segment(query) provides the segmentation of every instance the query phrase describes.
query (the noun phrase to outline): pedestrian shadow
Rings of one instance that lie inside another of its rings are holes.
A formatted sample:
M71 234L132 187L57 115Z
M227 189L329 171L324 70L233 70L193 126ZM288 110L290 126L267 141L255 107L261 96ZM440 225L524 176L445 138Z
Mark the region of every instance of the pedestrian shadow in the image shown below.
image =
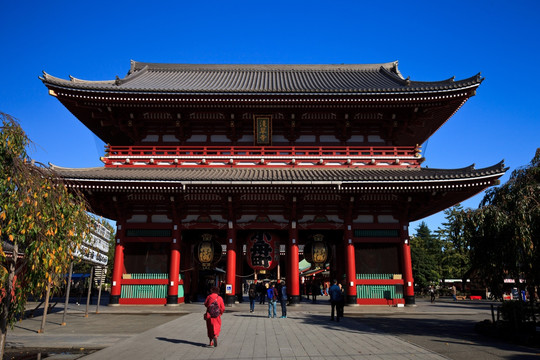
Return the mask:
M179 339L175 339L160 337L156 337L157 340L162 341L170 342L176 344L185 344L202 347L206 347L207 345L206 343L194 342L186 340Z
M238 317L255 318L268 318L268 316L266 315L258 315L252 314L240 313L236 313L233 315Z
M330 321L330 314L326 315L316 314L306 314L305 316L298 317L299 320L306 324L312 325L321 326L327 329L337 331L342 331L352 333L366 334L381 333L380 331L373 327L354 320L348 317L347 318L347 314L339 321Z

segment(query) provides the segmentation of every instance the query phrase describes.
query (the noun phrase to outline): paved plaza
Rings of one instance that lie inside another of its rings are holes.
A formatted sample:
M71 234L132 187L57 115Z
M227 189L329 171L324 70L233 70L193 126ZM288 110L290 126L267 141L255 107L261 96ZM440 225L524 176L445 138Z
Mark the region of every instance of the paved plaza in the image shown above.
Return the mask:
M421 300L413 307L359 306L345 308L345 318L338 322L330 321L328 301L323 298L316 304L304 302L299 306L289 306L287 319L268 318L266 305L256 305L255 313L250 313L246 302L229 307L223 317L223 325L218 348L207 348L206 329L202 317L204 310L202 303L184 304L176 307L156 306L138 306L100 307L97 315L94 304L88 317L84 317L84 307L70 304L66 318L66 326L61 326L62 312L56 312L48 315L44 334L36 333L41 324L41 315L17 323L13 331L8 332L7 346L25 348L102 349L85 356L84 359L370 359L518 359L539 358L540 350L507 345L484 339L466 339L475 336L473 329L475 321L491 318L488 302L440 302L433 304ZM80 356L62 354L58 359L74 359ZM451 321L458 321L464 327L452 329ZM421 330L430 324L431 328Z

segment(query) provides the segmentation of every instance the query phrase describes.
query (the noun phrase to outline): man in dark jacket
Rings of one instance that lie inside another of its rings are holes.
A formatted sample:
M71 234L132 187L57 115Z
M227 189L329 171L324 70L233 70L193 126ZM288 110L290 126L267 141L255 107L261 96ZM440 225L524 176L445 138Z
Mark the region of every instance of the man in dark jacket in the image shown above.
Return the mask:
M343 297L342 291L337 282L334 278L333 283L333 284L329 289L328 293L329 291L331 306L331 321L334 321L335 316L334 316L336 308L337 310L336 319L339 323L340 319L340 315L342 315L342 311L341 311L340 307L342 303Z
M266 287L264 286L263 282L259 280L256 286L256 289L259 296L259 304L265 304L266 291Z
M287 290L286 286L285 281L283 281L279 284L281 285L279 291L279 298L281 305L282 314L281 318L287 318L287 299L288 301L287 294Z

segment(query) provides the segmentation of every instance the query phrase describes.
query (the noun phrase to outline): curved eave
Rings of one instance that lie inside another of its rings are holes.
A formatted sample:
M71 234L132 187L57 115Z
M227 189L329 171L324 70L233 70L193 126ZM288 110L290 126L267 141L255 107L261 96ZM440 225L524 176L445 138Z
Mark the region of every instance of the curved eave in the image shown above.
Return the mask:
M72 91L80 91L88 93L107 94L111 96L142 95L188 95L192 96L225 95L255 96L259 95L298 96L306 95L333 96L352 96L431 94L445 93L478 87L483 80L479 74L464 80L456 81L452 78L444 81L422 82L403 79L397 68L397 62L393 63L364 65L183 65L188 69L180 76L173 71L184 71L182 65L172 64L160 64L170 71L170 75L152 75L151 71L161 70L156 64L146 63L137 66L123 79L100 81L87 81L73 78L66 80L44 73L40 78L47 87ZM147 76L137 87L130 83L137 84L136 78ZM281 77L286 75L289 79L283 83ZM264 75L251 77L251 73ZM175 79L176 74L182 79ZM354 79L348 78L354 74ZM222 69L229 69L225 73ZM276 76L265 76L269 74Z
M452 170L430 169L360 169L356 168L340 169L271 169L267 170L224 168L205 168L201 169L187 168L147 168L141 169L101 168L72 169L59 167L52 165L51 167L60 177L69 182L84 183L92 182L134 184L158 184L184 186L188 185L255 186L330 186L345 190L351 188L384 185L395 185L400 187L423 186L427 184L453 184L465 182L474 182L498 179L506 172L503 161L493 166L477 170L472 167Z
M243 97L256 96L272 96L281 97L285 96L289 97L298 96L352 96L356 97L361 96L368 96L372 97L379 96L408 96L412 95L419 96L429 96L442 95L465 90L476 89L480 84L470 84L460 87L455 87L443 88L435 90L413 89L406 91L401 90L397 91L388 90L370 91L354 91L350 90L336 91L307 91L285 92L263 91L251 91L241 92L237 91L223 92L207 91L209 92L192 92L188 91L182 92L147 90L110 90L88 89L58 85L45 83L48 88L60 89L68 92L72 91L86 93L83 96L93 97L92 94L100 97L115 98L130 96L140 97L147 96L189 96L196 97L219 96L239 96ZM137 102L138 99L131 99Z

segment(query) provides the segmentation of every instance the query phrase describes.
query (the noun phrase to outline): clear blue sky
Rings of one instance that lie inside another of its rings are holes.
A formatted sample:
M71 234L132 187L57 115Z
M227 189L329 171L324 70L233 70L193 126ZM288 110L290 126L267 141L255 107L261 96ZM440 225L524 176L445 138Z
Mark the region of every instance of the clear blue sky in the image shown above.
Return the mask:
M48 95L47 90L38 78L42 70L62 78L75 77L88 80L109 80L127 73L131 59L143 62L198 63L308 64L377 63L398 60L401 73L412 80L433 81L450 78L463 79L480 72L485 78L478 91L423 147L427 166L434 168L459 168L475 163L478 168L493 165L503 159L511 169L528 164L540 144L539 89L537 82L540 48L540 1L359 1L136 1L72 1L3 1L1 5L0 42L3 51L0 60L0 110L19 119L24 129L37 146L31 155L38 161L68 167L103 166L98 157L103 154L103 144L54 98ZM432 230L437 229L445 218L440 214L424 219ZM476 196L463 204L476 209L482 196ZM419 224L412 223L411 235ZM508 180L510 172L501 180Z

